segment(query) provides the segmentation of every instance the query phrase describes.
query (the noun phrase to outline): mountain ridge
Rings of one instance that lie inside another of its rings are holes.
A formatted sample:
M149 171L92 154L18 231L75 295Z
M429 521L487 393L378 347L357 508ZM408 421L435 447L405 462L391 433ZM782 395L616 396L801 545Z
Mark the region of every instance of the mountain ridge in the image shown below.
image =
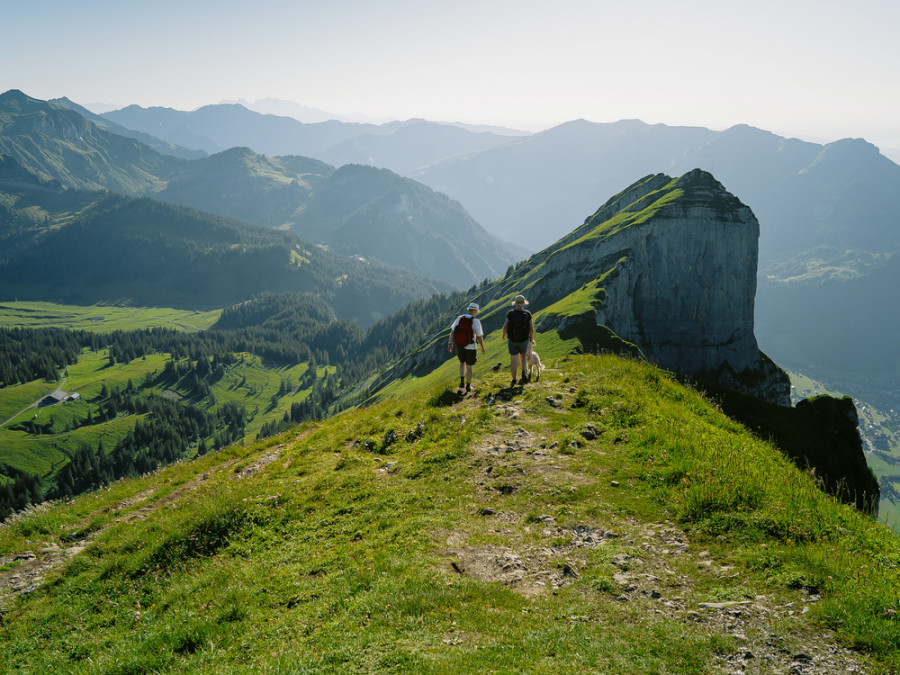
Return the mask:
M36 299L61 298L86 304L128 298L140 304L197 308L219 308L247 299L264 291L315 291L321 293L324 302L333 304L338 315L367 325L416 298L449 290L449 286L407 271L347 258L305 244L288 233L142 197L135 198L113 193L51 189L34 177L32 181L0 182L0 202L9 219L0 235L4 247L0 268L4 296ZM24 171L19 164L5 160L1 166L10 165ZM41 206L35 211L33 200Z
M134 196L147 196L268 227L300 231L304 213L319 187L323 190L335 169L319 160L288 155L273 158L232 149L201 158L187 159L165 156L135 140L102 129L72 109L26 97L22 92L8 92L0 103L0 153L12 156L44 180L55 178L64 185L87 190L106 189ZM393 188L415 207L410 213L398 208L395 200L372 201L365 212L356 213L352 241L340 236L324 236L317 241L335 249L351 247L350 254L386 263L428 276L437 269L441 280L461 288L499 274L522 250L485 232L459 204L409 179L394 176ZM346 187L357 191L371 190L367 180L379 182L377 169L371 169ZM352 226L317 207L318 218L324 218L330 229ZM259 115L237 106L242 120ZM454 231L457 239L444 235L448 231ZM33 111L23 118L23 109ZM418 259L428 258L428 266ZM358 247L364 240L368 248Z
M451 366L394 400L324 420L247 448L233 447L61 504L43 505L0 527L0 572L5 639L0 644L3 661L16 668L58 672L100 663L163 670L357 670L365 672L469 672L493 669L689 673L730 672L752 659L766 669L789 670L794 663L827 672L887 672L898 667L900 636L895 622L898 543L882 527L819 493L812 480L697 394L648 364L607 356L549 357L543 379L516 396L505 395L505 375L484 374L474 395L456 399L443 385ZM42 649L28 648L40 633ZM859 551L872 552L860 567Z
M664 174L647 176L610 198L583 224L551 246L527 259L501 279L478 287L470 296L483 307L479 316L487 330L502 324L510 299L519 292L526 290L538 332L566 333L577 324L585 352L606 346L611 334L631 344L655 363L682 375L741 390L782 405L789 405L789 383L786 375L759 351L754 334L754 304L759 224L751 211L707 172L698 169L674 179ZM439 336L389 376L432 366L442 358L443 345ZM559 314L550 308L560 303L566 308Z

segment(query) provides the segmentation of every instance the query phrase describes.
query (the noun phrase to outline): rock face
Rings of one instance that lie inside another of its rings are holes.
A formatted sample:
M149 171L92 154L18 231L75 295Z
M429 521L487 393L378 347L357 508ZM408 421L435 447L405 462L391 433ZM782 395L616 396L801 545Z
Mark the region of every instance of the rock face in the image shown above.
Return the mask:
M760 351L754 334L754 322L759 224L752 212L708 173L697 169L677 179L661 174L646 177L612 198L568 236L509 271L506 277L480 289L473 299L486 309L479 315L487 333L501 327L511 299L519 292L527 294L539 333L555 329L564 340L577 338L585 351L611 350L638 354L680 376L732 390L784 406L790 406L788 376ZM426 372L446 360L446 340L437 339L399 368Z
M534 286L533 296L538 303L599 278L603 287L593 305L595 324L607 326L619 337L634 344L651 361L678 374L747 393L781 405L789 405L789 378L759 350L753 330L759 231L759 224L752 212L708 173L697 169L675 180L663 174L647 177L608 201L583 225L553 247L536 256L545 278ZM568 315L557 327L564 331L574 318Z
M725 413L772 442L802 470L810 472L822 489L844 503L851 504L865 513L877 514L881 490L876 476L868 465L859 432L857 411L851 398L823 396L802 400L794 408L772 405L758 399L729 391L715 393Z

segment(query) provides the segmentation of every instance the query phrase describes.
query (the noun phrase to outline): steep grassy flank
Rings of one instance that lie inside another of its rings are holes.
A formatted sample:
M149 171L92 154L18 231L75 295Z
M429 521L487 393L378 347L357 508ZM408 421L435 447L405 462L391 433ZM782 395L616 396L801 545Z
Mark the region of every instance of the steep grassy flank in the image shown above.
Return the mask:
M65 186L93 190L101 189L134 194L161 188L164 182L159 178L182 164L184 160L162 155L139 142L99 128L75 111L27 96L20 91L11 90L0 94L0 154L12 156L25 168L43 180L56 179Z
M881 526L825 496L773 448L755 439L702 398L646 364L608 356L551 358L540 382L510 392L506 374L481 370L477 393L461 399L452 389L434 384L422 395L393 398L247 448L231 448L55 506L43 507L0 528L0 563L4 630L0 660L20 672L393 672L676 673L783 672L810 663L823 672L895 673L900 666L899 541Z

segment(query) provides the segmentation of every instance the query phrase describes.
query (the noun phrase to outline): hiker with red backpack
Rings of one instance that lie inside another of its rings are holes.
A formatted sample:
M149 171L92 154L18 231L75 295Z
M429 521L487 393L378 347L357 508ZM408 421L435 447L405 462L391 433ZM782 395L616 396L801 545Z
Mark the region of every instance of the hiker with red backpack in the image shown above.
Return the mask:
M520 382L524 384L528 383L527 366L534 341L533 336L532 314L524 307L529 303L523 295L517 295L512 303L513 309L508 312L502 331L502 339L507 339L508 350L510 358L511 387L515 386L517 381L517 364L520 360L522 376Z
M479 310L479 305L473 302L468 305L466 312L457 317L451 326L448 348L451 352L455 350L459 363L460 382L459 389L465 388L466 392L470 392L473 368L477 360L477 349L479 345L483 355L485 351L483 336L483 330L480 322L475 316Z

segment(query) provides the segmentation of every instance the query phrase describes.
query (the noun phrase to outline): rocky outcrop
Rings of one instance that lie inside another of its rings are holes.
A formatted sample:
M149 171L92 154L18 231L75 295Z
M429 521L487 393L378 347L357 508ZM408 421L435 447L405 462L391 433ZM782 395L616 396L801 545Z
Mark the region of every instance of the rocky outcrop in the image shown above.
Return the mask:
M582 227L531 260L543 275L533 286L532 295L538 304L548 303L598 279L603 283L593 302L595 323L606 326L624 340L634 344L648 359L679 375L737 390L783 405L790 405L788 377L759 350L753 330L754 302L756 288L759 224L752 212L708 173L696 169L676 180L661 174L645 178L607 202ZM556 319L551 314L541 328L552 327L555 321L571 323L571 317Z
M713 392L725 413L772 442L801 469L809 472L824 491L866 513L877 514L881 489L878 481L868 464L858 430L858 414L851 398L823 396L802 400L794 408L772 405L753 397L744 396L731 391Z

